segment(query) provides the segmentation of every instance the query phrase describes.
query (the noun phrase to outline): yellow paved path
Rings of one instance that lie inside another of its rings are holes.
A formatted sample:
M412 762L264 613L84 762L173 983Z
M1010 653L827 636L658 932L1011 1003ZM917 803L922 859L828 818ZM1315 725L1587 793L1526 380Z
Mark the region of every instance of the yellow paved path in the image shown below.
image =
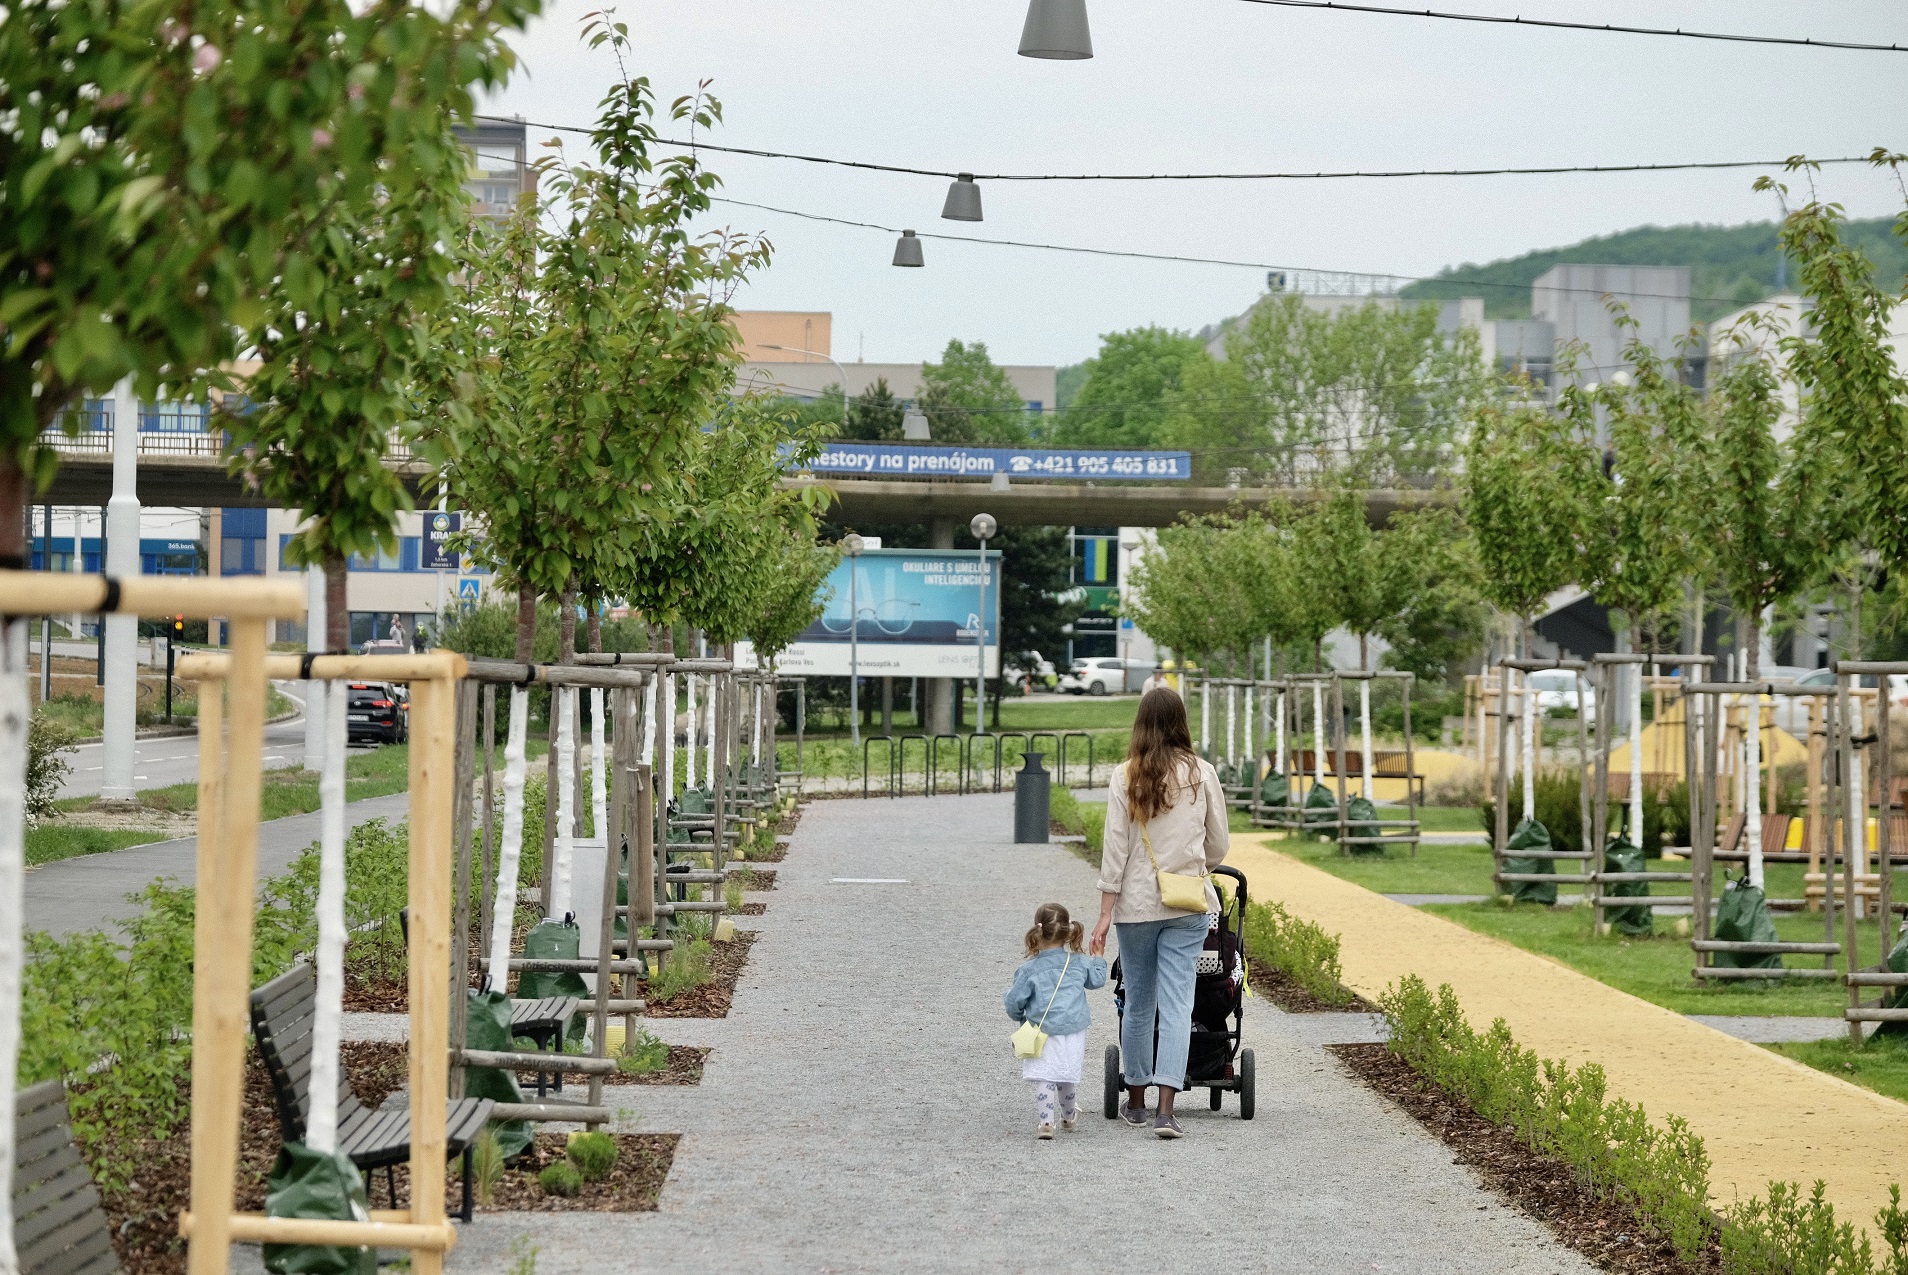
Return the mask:
M1763 1191L1770 1179L1825 1180L1839 1218L1870 1228L1892 1182L1908 1178L1908 1107L1643 1001L1553 961L1362 888L1273 850L1260 838L1236 836L1228 861L1247 875L1254 899L1279 901L1292 913L1340 935L1346 985L1371 1000L1404 975L1415 973L1433 988L1449 982L1474 1027L1502 1017L1520 1043L1545 1057L1598 1062L1607 1070L1610 1093L1644 1105L1653 1118L1680 1114L1704 1140L1712 1160L1712 1202L1719 1206Z

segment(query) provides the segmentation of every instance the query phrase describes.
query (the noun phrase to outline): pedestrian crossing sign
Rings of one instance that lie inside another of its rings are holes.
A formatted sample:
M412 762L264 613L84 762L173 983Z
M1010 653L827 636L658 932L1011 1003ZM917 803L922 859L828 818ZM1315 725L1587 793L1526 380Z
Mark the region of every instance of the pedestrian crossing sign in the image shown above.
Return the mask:
M458 583L458 596L460 600L468 599L474 601L479 599L480 593L480 582L475 579L460 579Z

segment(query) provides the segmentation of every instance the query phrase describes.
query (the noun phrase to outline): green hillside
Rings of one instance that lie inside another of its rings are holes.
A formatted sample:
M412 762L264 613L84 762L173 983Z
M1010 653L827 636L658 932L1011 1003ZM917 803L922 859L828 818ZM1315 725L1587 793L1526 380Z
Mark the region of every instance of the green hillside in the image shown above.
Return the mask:
M1689 225L1669 227L1647 226L1482 265L1464 264L1403 288L1400 295L1415 300L1441 300L1467 296L1484 296L1490 319L1528 318L1530 282L1557 263L1587 263L1650 266L1689 266L1692 271L1692 320L1705 323L1774 292L1778 267L1777 224L1765 222L1730 226ZM1899 289L1908 275L1908 245L1893 234L1890 219L1845 222L1845 235L1875 262L1882 282ZM1795 276L1792 264L1787 272L1788 288L1794 290Z

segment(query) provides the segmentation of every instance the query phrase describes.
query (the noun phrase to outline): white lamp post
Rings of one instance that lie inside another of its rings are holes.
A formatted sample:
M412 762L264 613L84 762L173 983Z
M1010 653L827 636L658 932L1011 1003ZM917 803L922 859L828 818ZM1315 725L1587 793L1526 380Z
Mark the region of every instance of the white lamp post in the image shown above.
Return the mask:
M979 543L979 609L977 613L977 667L976 734L986 734L985 711L985 645L987 564L985 555L987 541L996 534L997 524L992 516L983 512L974 516L970 523L970 531Z
M843 396L843 411L842 428L845 437L849 428L848 405L848 381L842 365L828 355L813 351L772 344L762 343L761 348L802 355L809 358L819 358L833 365L841 376L841 385Z
M842 538L841 547L849 559L850 573L850 677L851 741L855 748L860 748L858 695L858 558L864 550L864 539L858 534L852 532Z

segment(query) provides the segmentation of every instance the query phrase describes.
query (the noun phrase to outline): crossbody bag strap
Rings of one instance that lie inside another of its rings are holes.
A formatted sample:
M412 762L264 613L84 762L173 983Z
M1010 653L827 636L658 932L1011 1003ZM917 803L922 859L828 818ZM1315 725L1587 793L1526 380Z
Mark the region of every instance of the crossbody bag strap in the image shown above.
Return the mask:
M1044 1031L1044 1023L1057 996L1070 964L1070 951L1064 959L1062 972L1050 997L1049 1003L1043 1013L1038 1025L1040 1029Z
M1160 871L1150 840L1150 836L1146 825L1143 821L1139 826L1145 848L1152 866L1155 872Z

